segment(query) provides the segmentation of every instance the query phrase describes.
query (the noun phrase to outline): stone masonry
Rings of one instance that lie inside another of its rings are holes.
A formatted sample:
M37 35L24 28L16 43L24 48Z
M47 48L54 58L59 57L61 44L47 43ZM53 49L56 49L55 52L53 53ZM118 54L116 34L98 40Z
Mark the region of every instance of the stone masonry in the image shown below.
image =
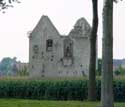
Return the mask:
M29 39L29 72L31 77L78 77L86 75L88 75L89 66L90 50L90 36L91 28L87 21L83 18L81 18L78 20L77 21L73 28L67 36L60 35L59 33L48 17L49 16L42 16L42 17L36 26L30 34Z

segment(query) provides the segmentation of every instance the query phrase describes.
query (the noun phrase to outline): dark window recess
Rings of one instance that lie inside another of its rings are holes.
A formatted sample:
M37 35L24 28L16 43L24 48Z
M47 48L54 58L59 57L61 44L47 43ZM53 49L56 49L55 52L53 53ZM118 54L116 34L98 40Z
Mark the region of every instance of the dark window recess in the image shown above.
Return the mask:
M64 51L63 64L65 66L69 66L73 64L73 44L72 39L71 41L68 37L68 39L65 39L64 42Z
M32 59L36 58L34 57L36 56L32 56Z
M40 71L43 73L46 71L42 70Z
M32 70L34 68L33 64L32 66Z
M38 54L39 49L38 46L39 45L34 45L33 48L34 53L37 54Z
M48 39L46 42L46 51L52 51L53 44L53 40L52 39Z
M41 52L41 58L44 58L44 52Z
M72 53L70 48L68 47L66 47L65 53L65 57L72 57Z
M71 40L69 39L65 39L64 42L64 57L70 58L73 57L73 44Z
M63 58L61 58L60 61L63 61Z

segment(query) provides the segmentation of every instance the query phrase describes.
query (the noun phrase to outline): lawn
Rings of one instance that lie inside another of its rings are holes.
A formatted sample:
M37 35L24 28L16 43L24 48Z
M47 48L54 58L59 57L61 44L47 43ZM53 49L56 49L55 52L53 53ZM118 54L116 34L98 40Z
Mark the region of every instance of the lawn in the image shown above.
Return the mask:
M87 102L73 101L47 101L33 100L29 100L15 99L0 99L0 107L100 107L100 103L98 102ZM115 103L115 107L125 107L125 103Z

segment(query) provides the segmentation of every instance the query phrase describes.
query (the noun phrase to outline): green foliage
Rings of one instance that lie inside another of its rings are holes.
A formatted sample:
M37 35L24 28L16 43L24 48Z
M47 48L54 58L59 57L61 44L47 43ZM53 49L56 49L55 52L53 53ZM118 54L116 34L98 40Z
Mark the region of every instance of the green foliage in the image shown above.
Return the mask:
M57 81L47 80L1 80L0 83L0 97L3 98L22 98L35 99L52 100L87 100L87 89L88 91L87 84L87 80L83 79L84 80L80 79L82 80L78 79L80 80L61 80ZM121 80L115 80L114 83L114 97L115 101L125 101L125 81ZM97 87L96 85L97 91L97 100L100 100L101 86L101 81L99 80L97 80Z
M16 70L14 67L15 62L16 64L16 58L14 57L15 58L6 57L4 58L3 58L0 64L0 72L2 72L2 74L7 75L11 74L14 70Z
M114 96L114 100L117 101L125 101L125 81L122 81L118 80L114 82L114 94L115 92Z
M114 72L116 76L120 75L120 71L119 70L115 70Z
M25 68L22 70L17 71L17 75L20 76L29 76L29 71L28 73L27 67L23 67Z
M114 72L116 76L117 74L117 76L120 75L125 75L125 69L122 68L122 66L118 66L120 67Z

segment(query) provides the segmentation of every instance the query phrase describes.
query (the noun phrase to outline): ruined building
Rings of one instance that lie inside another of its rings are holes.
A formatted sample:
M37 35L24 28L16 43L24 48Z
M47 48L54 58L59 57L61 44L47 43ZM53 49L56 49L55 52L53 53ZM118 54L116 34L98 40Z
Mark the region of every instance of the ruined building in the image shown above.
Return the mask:
M67 36L60 35L59 33L48 17L49 16L42 16L42 17L34 29L30 34L29 39L29 70L30 76L35 77L69 77L73 76L77 77L81 76L88 75L89 66L90 50L90 42L89 40L90 36L91 28L87 21L83 18L80 18L76 23L74 26L74 27Z

